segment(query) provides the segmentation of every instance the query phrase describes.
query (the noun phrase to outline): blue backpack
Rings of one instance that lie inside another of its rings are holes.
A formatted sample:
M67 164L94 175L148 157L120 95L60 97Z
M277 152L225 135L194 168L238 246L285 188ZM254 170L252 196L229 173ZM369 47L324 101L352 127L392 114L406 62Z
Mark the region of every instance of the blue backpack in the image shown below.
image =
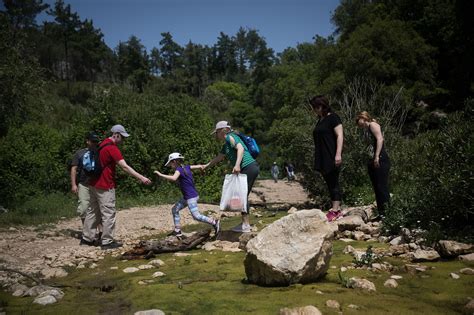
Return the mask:
M81 161L82 165L82 168L86 175L90 177L99 177L102 172L103 169L101 165L99 157L100 157L100 150L107 146L112 144L108 143L98 148L88 149L84 154L82 157Z
M246 146L248 151L255 160L258 156L260 152L260 149L255 139L251 137L239 132L237 134L244 143Z

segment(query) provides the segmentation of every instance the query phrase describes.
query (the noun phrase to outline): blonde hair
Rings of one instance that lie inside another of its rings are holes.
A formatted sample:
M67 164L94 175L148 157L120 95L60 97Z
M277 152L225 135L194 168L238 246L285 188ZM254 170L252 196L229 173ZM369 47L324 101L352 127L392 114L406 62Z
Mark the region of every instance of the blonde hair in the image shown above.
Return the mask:
M372 118L368 112L367 111L363 111L358 114L357 113L356 120L356 125L360 119L363 119L364 121L371 122L377 122L376 119Z

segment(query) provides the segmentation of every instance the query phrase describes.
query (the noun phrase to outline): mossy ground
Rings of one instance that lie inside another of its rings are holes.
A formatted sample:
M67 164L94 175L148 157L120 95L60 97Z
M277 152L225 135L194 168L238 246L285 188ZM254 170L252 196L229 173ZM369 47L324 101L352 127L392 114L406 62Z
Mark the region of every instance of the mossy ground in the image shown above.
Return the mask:
M345 288L339 281L338 273L340 266L349 264L352 260L351 256L343 254L342 250L348 244L335 240L333 249L334 253L330 265L338 268L330 268L326 277L317 283L284 287L262 287L247 283L243 263L245 253L213 252L197 250L189 252L196 255L181 257L176 257L171 254L163 254L158 257L164 261L165 265L159 268L166 276L154 279L154 283L143 285L137 284L141 280L152 279L151 275L158 269L144 270L131 274L122 273L124 268L143 264L147 261L122 261L116 258L108 257L99 263L97 269L84 269L72 270L67 278L55 279L55 283L70 286L64 288L65 296L60 302L52 305L42 306L32 303L33 298L16 298L5 292L0 292L0 302L7 314L133 314L135 311L156 308L163 310L167 314L239 314L243 313L264 314L277 314L280 308L313 305L317 307L325 314L336 314L340 311L326 307L325 302L330 299L335 299L340 303L344 314L458 314L467 302L467 297L472 296L474 285L474 276L461 275L461 279L455 280L450 278L449 274L474 265L457 261L445 261L423 264L436 267L423 273L415 275L399 272L403 277L396 289L385 288L383 284L391 275L385 271L377 273L365 270L348 270L345 276L360 276L374 282L378 292L371 293ZM261 219L253 218L255 223L259 220L266 224L284 215L280 212L275 216L269 213ZM222 221L225 230L239 221L238 217ZM367 247L366 242L352 242L353 247L363 249ZM203 225L199 224L187 227L188 231L202 229ZM349 303L361 306L358 310L348 308ZM401 260L391 259L391 264L402 264ZM387 244L371 243L376 248ZM119 270L110 270L111 266L117 266Z

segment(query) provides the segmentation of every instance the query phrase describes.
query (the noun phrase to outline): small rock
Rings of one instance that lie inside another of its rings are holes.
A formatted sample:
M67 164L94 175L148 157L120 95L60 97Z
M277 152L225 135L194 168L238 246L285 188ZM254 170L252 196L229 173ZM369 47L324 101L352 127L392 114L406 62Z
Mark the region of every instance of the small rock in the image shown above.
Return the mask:
M439 259L440 257L440 255L434 250L425 250L419 249L414 252L410 253L410 254L412 261L434 261Z
M460 277L458 274L454 273L450 273L450 277L454 279L459 279Z
M348 308L353 309L357 309L355 310L360 309L360 306L354 304L350 304L349 303Z
M89 269L93 269L97 268L98 265L96 263L92 263L89 267Z
M350 246L352 245L348 245L343 249L343 253L346 254L350 254L354 252L355 251L354 247Z
M339 240L346 243L353 242L354 242L354 240L349 238L340 238Z
M451 257L460 255L469 254L474 252L474 244L467 244L454 241L446 240L439 240L437 248L439 253L444 257Z
M474 275L474 269L470 268L464 268L459 271L461 274L468 275Z
M164 315L166 314L162 311L158 309L150 309L152 310L148 310L138 311L133 314L135 315Z
M158 272L153 273L152 277L154 278L161 277L165 276L166 275L162 272L160 271L156 271Z
M127 268L126 268L122 271L125 273L133 273L138 271L141 270L135 267L129 267Z
M286 308L280 309L279 314L282 315L322 315L322 313L314 306L310 305L310 306L301 307L293 308Z
M20 289L19 289L15 291L14 291L12 295L16 297L19 297L23 295L25 291Z
M166 264L160 259L155 259L151 261L148 264L152 265L156 267L160 267Z
M353 232L353 238L358 241L364 240L366 237L365 233L360 231L357 231Z
M470 313L474 312L474 299L470 299L470 301L464 306L464 310L468 313Z
M153 266L148 264L146 265L140 265L139 264L138 269L143 270L152 269L155 267Z
M377 238L378 242L382 243L386 243L388 241L388 237L384 236L380 236Z
M474 253L470 253L472 254L460 255L459 254L458 259L462 261L474 261Z
M55 297L50 295L47 296L41 297L39 297L35 298L33 302L34 303L42 305L46 305L56 303L57 301Z
M317 294L323 295L324 293L322 291L318 290L314 292Z
M110 266L110 270L116 270L120 269L116 266L112 266L111 268Z
M338 301L334 300L327 300L326 302L326 306L330 308L340 309L340 305Z
M399 280L403 278L402 276L398 275L393 275L389 277L392 279Z
M346 272L348 269L345 267L340 267L340 271L342 272Z
M384 286L385 287L391 288L395 288L398 287L398 284L396 280L394 279L389 279L385 281Z
M287 213L290 214L292 214L297 212L297 208L293 207L291 207L288 211Z
M399 236L393 239L389 242L392 245L398 245L402 244L402 238L403 237Z
M353 277L349 279L348 283L348 287L352 288L361 289L369 291L376 291L376 289L375 284L368 280L354 277Z
M425 272L428 268L427 266L414 264L407 264L406 263L405 268L407 271L408 272L416 273L417 272Z
M190 254L192 253L190 253L177 252L172 255L178 257L183 257L196 255L196 253Z

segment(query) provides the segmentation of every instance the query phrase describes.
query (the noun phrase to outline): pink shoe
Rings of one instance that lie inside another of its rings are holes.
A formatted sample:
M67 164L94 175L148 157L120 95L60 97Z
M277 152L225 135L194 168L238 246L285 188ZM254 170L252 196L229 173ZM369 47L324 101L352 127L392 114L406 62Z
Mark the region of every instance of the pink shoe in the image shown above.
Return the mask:
M336 220L342 217L343 215L341 210L337 211L334 211L330 210L326 215L328 222L331 222Z

